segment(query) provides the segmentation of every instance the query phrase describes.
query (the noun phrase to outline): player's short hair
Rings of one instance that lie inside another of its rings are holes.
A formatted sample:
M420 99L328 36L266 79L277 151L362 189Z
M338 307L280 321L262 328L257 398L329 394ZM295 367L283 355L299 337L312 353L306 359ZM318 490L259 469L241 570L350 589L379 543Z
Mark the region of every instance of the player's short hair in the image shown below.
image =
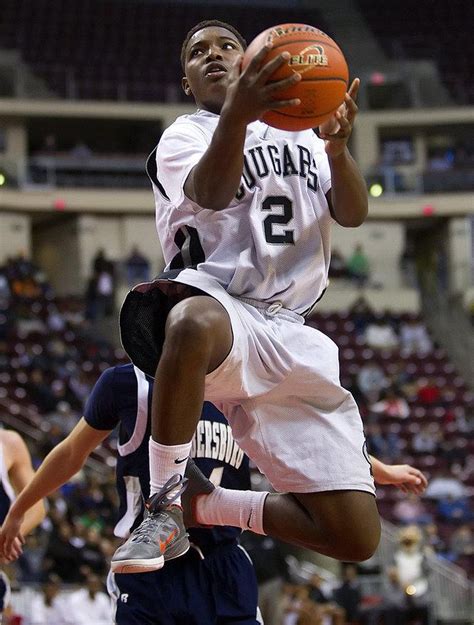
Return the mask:
M218 27L223 28L233 33L245 51L248 43L235 27L225 22L218 20L204 20L192 27L188 32L182 44L180 60L183 72L185 68L185 58L187 46L192 36L198 31L208 27Z

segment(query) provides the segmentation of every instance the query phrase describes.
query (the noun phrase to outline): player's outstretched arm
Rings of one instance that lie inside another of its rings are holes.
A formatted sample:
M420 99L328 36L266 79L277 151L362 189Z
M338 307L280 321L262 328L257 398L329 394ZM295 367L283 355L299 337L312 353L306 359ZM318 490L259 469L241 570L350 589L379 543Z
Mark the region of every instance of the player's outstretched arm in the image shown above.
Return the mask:
M352 83L345 97L345 101L338 109L333 117L319 127L320 137L325 140L331 173L331 190L327 195L333 216L339 224L345 227L357 227L363 223L368 213L368 197L366 183L357 165L348 150L348 143L358 110L356 102L360 81L357 77Z
M393 485L397 487L405 493L413 493L419 495L423 493L427 486L428 482L426 476L419 470L407 464L393 465L389 465L382 462L373 456L370 457L375 482L381 485Z
M86 421L82 418L66 439L54 448L45 459L35 474L32 469L28 479L22 485L21 491L8 513L0 532L0 554L9 560L16 559L21 553L20 543L24 542L24 535L35 525L31 525L37 513L33 512L42 499L60 487L81 469L90 453L109 435L111 431L97 430L89 426Z
M34 476L34 471L29 451L23 439L18 433L11 431L4 431L3 436L9 459L8 477L17 496ZM24 535L28 534L32 530L41 523L45 516L45 507L44 503L40 498L28 512L24 520L21 530Z

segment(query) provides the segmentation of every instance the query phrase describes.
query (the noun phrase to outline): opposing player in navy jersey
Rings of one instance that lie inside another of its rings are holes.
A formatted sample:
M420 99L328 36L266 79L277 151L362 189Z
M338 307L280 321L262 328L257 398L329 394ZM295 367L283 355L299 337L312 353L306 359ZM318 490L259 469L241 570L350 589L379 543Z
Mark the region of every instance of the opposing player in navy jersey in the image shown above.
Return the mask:
M150 450L151 492L156 523L146 522L113 557L114 570L150 570L163 566L168 549L174 555L187 549L184 525L176 508L159 499L159 492L177 474L175 503L179 503L178 487L204 399L214 402L230 422L234 438L280 494L249 501L241 495L216 505L217 496L201 497L197 512L201 522L209 522L217 509L251 520L252 529L345 561L366 560L379 545L380 523L360 415L352 395L340 385L338 350L332 339L304 324L304 317L326 289L331 252L331 226L359 227L368 215L368 200L365 182L347 147L357 113L358 78L353 81L339 110L316 132L286 132L259 121L264 111L301 104L298 100L283 100L278 93L299 81L305 68L292 65L292 76L275 82L270 76L291 58L287 51L266 62L270 40L241 71L245 41L232 25L217 21L199 23L188 32L182 47L183 89L198 105L195 113L182 116L165 130L147 164L155 198L157 230L167 265L165 273L152 283L139 285L126 297L121 314L122 343L134 364L156 378L158 390L153 399Z
M257 603L257 582L250 558L237 542L241 529L234 526L189 529L191 547L186 554L175 560L170 560L162 571L135 575L123 574L109 576L108 588L116 603L116 624L121 625L237 625L256 625L259 621ZM67 438L51 451L38 470L33 480L18 499L10 513L0 539L0 548L5 547L5 536L17 535L23 516L39 497L46 496L66 482L82 467L88 455L119 425L116 472L116 478L120 504L115 534L125 538L143 518L143 497L148 497L150 486L148 459L148 441L150 434L150 412L153 381L131 364L107 369L99 378L87 403L84 416ZM230 429L222 413L206 401L193 441L192 455L200 469L215 485L233 489L250 489L249 461L232 437Z
M13 431L0 429L0 525L3 523L16 496L30 481L34 473L30 456L27 446L19 434ZM45 515L45 509L43 501L39 500L30 509L22 520L20 527L21 535L24 536L41 523ZM8 605L9 591L8 576L1 570L0 575L0 623L3 610ZM15 542L18 549L20 542L18 538Z

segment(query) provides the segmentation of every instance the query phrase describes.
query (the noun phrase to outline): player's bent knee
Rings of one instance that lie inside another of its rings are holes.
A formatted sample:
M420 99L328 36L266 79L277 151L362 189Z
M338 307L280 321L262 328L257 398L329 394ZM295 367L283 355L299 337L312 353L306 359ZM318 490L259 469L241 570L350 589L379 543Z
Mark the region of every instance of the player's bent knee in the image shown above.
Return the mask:
M214 356L221 361L232 347L232 333L230 320L224 308L213 298L204 296L196 296L182 301L172 308L167 319L165 335L165 342L172 346L173 350L182 350L186 352L201 352L215 351L220 352ZM218 346L216 350L212 349L214 345Z
M363 536L355 537L352 543L348 548L347 559L345 556L343 559L348 561L357 562L361 562L367 560L374 555L379 543L380 537L380 532L368 530Z

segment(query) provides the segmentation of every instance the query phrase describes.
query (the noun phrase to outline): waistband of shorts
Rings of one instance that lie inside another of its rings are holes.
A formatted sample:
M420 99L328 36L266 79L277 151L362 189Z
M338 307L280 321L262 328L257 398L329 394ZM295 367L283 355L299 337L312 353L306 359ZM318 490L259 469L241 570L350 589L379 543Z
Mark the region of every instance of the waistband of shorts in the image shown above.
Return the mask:
M304 324L305 320L303 316L291 310L284 308L281 302L277 301L270 303L252 299L250 298L232 295L235 298L256 308L261 311L266 315L270 317L274 317L276 316L286 318Z

